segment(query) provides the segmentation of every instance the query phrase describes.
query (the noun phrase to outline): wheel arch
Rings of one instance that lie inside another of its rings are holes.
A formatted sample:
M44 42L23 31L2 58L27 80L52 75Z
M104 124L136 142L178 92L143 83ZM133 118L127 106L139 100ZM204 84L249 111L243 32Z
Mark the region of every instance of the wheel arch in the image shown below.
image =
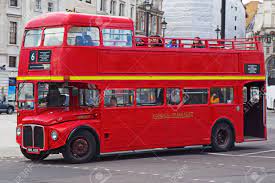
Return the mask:
M236 131L234 126L232 122L230 122L232 121L226 118L221 118L217 120L216 120L212 127L211 131L211 135L212 137L213 131L216 125L223 123L224 123L228 124L231 128L233 133L234 141L236 141Z
M76 134L78 132L84 130L82 131L87 131L91 133L95 138L96 142L96 148L97 146L96 151L97 155L101 154L100 153L100 139L97 132L96 131L96 130L89 126L85 126L86 125L82 126L79 126L73 129L69 135L67 139L67 143L70 139L71 138L72 138L74 134Z

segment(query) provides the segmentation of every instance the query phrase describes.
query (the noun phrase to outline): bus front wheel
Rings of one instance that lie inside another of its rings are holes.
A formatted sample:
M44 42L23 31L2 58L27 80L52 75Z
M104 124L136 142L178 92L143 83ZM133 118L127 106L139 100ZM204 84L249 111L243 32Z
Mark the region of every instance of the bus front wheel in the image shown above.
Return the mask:
M219 123L215 125L212 132L212 143L211 145L213 150L217 152L229 151L230 150L234 147L235 140L233 131L230 125L226 123Z
M45 159L50 155L48 154L28 154L25 149L21 148L21 151L25 158L26 158L32 161L41 161Z
M70 138L67 143L63 152L62 153L65 160L66 161L70 163L86 163L90 161L96 157L96 141L94 137L90 132L86 131L79 131Z

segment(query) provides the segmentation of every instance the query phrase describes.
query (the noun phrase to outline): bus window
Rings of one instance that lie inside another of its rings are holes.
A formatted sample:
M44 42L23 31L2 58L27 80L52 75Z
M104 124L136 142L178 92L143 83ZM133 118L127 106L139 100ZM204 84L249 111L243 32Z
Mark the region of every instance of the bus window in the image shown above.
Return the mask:
M243 98L245 104L248 100L248 94L247 87L245 87L243 88L243 92L244 100Z
M232 104L233 102L234 96L234 92L233 88L212 88L210 93L211 93L210 103L213 104Z
M104 46L109 46L126 47L132 47L132 32L131 30L127 30L111 29L104 29L103 32L103 40Z
M202 104L207 104L208 102L208 90L206 89L184 89L183 92L183 97L184 103L185 105Z
M67 41L68 45L77 46L99 46L100 42L99 33L99 29L95 27L73 27L69 30L68 34L68 38Z
M81 106L98 107L99 105L99 91L97 90L84 89L80 89L80 106Z
M259 87L251 87L250 90L250 102L253 103L258 103L260 98L260 91Z
M168 88L167 91L167 104L170 105L176 105L180 104L181 100L180 93L180 89L172 88Z
M19 109L28 110L33 110L34 108L34 87L32 83L21 83L19 84L18 93L18 107Z
M26 30L25 33L24 47L36 47L40 46L41 42L42 32L43 31L39 29L37 30Z
M64 36L64 28L48 28L44 30L45 37L44 40L44 46L58 46L62 45Z
M154 88L150 89L137 89L137 97L136 95L137 105L140 106L160 106L164 104L164 89L160 88Z
M104 94L104 99L105 107L120 107L133 106L134 102L134 91L132 90L126 90L120 89L122 90L106 90Z
M42 108L45 107L56 107L69 106L69 92L68 88L64 88L62 83L39 83L38 86L38 107Z

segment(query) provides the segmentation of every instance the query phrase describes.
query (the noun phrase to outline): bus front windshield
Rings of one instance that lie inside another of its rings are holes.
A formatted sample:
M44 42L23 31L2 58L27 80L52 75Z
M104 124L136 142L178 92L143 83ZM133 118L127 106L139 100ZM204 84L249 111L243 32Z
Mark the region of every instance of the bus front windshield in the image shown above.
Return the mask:
M64 83L39 83L38 86L38 106L39 108L52 107L65 107L69 106L69 88L64 87Z

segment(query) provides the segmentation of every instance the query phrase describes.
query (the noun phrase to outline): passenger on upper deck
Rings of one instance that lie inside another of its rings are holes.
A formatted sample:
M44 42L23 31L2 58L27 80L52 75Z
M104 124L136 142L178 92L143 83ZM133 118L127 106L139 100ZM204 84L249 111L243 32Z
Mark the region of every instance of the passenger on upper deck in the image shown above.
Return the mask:
M178 40L174 39L172 39L170 43L169 43L167 47L170 48L179 48Z
M158 35L154 35L156 36L149 36L152 38L149 38L149 47L163 47L163 43L161 37Z
M205 47L201 39L199 38L201 37L195 37L194 41L193 42L192 48L205 48Z

